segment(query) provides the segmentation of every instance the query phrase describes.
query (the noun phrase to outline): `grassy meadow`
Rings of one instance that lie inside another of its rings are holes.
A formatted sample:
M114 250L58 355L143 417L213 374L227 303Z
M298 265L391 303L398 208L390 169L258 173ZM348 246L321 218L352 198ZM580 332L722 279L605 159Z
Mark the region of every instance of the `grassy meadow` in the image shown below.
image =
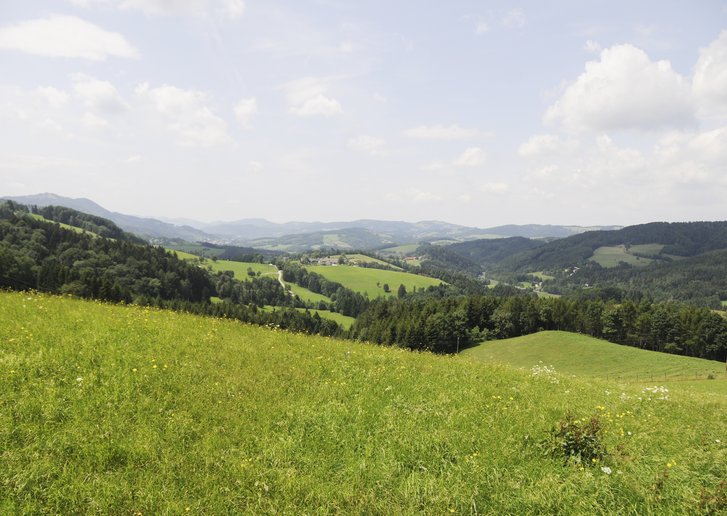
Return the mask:
M621 246L605 246L597 248L590 260L594 261L605 268L610 268L617 267L621 261L633 266L646 266L654 262L653 260L637 256L630 252L637 250L633 248L651 248L647 245L637 246L632 246L631 250L627 250L622 244Z
M541 361L545 364L554 366L557 371L567 374L590 377L613 378L628 381L656 381L705 380L717 390L727 395L727 375L724 363L715 361L656 352L616 344L580 334L556 331L546 331L509 339L489 341L463 351L463 355L482 361L505 364L522 368L529 368ZM709 375L715 376L715 380L706 380Z
M337 266L306 266L306 270L319 274L332 281L337 282L350 289L367 295L371 298L390 295L396 295L399 284L404 284L408 292L412 292L414 288L421 289L442 284L441 280L404 272L341 265ZM391 290L388 294L383 291L383 284L388 284Z
M509 514L540 513L620 514L713 513L726 511L724 480L727 476L727 403L684 389L644 398L645 383L626 384L554 374L544 375L460 357L440 356L289 333L222 320L132 306L120 306L26 293L0 293L0 512L76 514L239 513ZM562 457L553 446L553 429L570 412L577 420L598 421L596 439L604 452L586 462Z

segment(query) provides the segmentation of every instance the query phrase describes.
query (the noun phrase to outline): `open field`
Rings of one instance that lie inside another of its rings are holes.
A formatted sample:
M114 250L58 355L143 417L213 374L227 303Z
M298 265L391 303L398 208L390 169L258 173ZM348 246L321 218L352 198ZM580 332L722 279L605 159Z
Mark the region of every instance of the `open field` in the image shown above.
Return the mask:
M287 333L220 320L130 306L120 306L24 293L0 293L0 486L0 510L4 513L102 513L107 514L220 513L499 513L653 514L725 511L721 482L727 477L727 418L721 417L727 406L721 399L683 391L670 392L667 399L638 400L645 386L559 376L558 382L509 367L483 363L464 357L438 356ZM596 418L603 430L597 437L607 452L597 460L579 463L546 453L550 430L570 412L580 418Z
M250 267L255 273L259 272L261 276L269 276L277 279L277 268L273 265L254 262L241 262L229 260L217 260L205 259L202 263L202 267L208 267L214 271L233 271L235 279L243 280L247 280L251 277L247 274ZM176 250L170 250L170 252L175 252L180 259L199 259L199 256Z
M628 252L647 255L656 255L660 254L664 247L664 244L652 244L643 244L631 245Z
M350 289L367 295L371 298L390 295L396 295L399 284L404 284L408 292L412 292L414 288L421 289L442 284L441 280L403 272L375 269L347 266L306 266L307 270L321 275L332 281L338 282ZM383 289L383 284L388 284L390 288L390 293L386 294Z
M716 380L707 380L710 385L727 396L727 378L724 364L720 362L649 351L616 344L575 333L550 331L520 337L486 342L462 352L465 356L489 362L502 363L518 367L529 368L541 361L545 364L554 366L557 372L582 376L621 379L631 381L675 381L685 379L706 380L709 374L715 376Z
M637 266L646 266L652 263L653 260L636 256L626 250L625 246L603 246L595 250L593 256L589 259L594 261L603 267L608 268L617 267L621 261L630 265ZM632 247L639 247L646 248L646 245Z

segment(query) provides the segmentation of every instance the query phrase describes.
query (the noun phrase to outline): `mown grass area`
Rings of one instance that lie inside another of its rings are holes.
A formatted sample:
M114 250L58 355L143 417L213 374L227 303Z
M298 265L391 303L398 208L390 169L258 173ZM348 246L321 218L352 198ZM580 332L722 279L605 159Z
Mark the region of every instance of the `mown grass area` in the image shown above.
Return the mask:
M206 246L198 243L188 243L175 244L171 249L184 252L197 256L203 256L209 258L209 257L218 256L225 252L224 249Z
M554 366L557 371L567 374L592 377L608 377L631 381L675 381L681 379L706 380L709 375L716 377L711 382L717 390L727 395L727 378L724 364L720 362L650 351L616 344L580 334L556 331L546 331L520 337L486 342L463 351L463 355L483 361L507 364L517 367L530 368L541 361L545 364Z
M404 272L338 265L340 266L306 266L307 270L321 275L332 281L337 282L350 289L367 295L371 298L395 295L400 284L404 284L408 292L412 292L414 288L421 289L442 284L441 280ZM383 289L383 284L388 284L391 292L385 293Z
M589 259L594 261L603 267L608 268L617 267L622 262L635 266L646 266L654 262L653 260L633 255L625 246L603 246L595 250L593 256ZM645 245L639 247L648 247Z
M552 378L460 357L438 356L287 333L238 323L130 306L118 306L39 295L1 293L0 298L0 512L5 513L100 513L109 514L208 513L327 513L658 514L727 510L720 484L727 476L727 421L724 402L688 392L673 392L665 399L641 397L643 386L557 376ZM570 412L580 418L595 418L603 428L596 437L607 451L600 458L580 463L547 453L548 434Z

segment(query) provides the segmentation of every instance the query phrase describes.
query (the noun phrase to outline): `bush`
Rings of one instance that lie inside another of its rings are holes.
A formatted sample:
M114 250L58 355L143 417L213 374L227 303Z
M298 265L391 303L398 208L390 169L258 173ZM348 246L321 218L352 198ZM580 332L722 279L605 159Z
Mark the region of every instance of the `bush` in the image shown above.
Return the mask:
M554 456L561 457L566 461L574 461L579 464L594 465L604 457L607 453L605 446L602 442L602 425L598 415L594 415L589 418L578 418L569 411L550 431L544 443L545 451Z

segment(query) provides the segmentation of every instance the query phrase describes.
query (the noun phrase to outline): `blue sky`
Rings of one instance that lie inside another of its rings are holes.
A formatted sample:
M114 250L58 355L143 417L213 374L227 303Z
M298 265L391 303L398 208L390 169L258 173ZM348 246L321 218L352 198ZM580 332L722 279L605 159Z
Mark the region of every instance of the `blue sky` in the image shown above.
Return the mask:
M723 220L727 203L727 2L575 2L374 1L174 0L1 1L0 24L0 195L21 195L48 191L72 197L89 197L112 210L139 215L219 220L261 217L276 221L372 218L415 221L435 219L483 227L507 223L630 224L659 220Z

